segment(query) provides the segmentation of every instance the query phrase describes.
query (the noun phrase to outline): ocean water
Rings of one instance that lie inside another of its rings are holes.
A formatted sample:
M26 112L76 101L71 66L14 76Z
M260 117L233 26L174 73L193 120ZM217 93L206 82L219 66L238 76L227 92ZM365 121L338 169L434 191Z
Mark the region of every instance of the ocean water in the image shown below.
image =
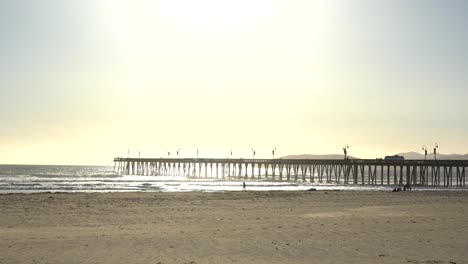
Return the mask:
M145 176L119 175L113 172L113 167L99 166L50 166L28 165L0 165L0 193L21 193L44 192L185 192L192 191L207 192L242 191L242 180L193 179L171 176ZM389 191L396 186L387 186L351 185L299 182L252 180L246 180L247 191L296 191L314 188L318 190L344 190L367 191ZM467 189L439 187L418 187L414 190L439 190L466 191Z

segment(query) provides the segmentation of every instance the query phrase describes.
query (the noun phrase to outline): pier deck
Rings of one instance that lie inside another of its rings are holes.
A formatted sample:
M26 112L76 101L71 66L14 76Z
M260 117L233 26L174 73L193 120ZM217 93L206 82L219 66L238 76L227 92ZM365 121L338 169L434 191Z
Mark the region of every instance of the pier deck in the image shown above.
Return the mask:
M380 185L413 185L459 187L465 187L465 181L468 161L464 160L400 160L366 159L329 160L325 159L227 159L193 158L119 158L114 158L114 171L120 174L129 175L152 175L181 176L189 178L236 179L246 179L315 182L324 183Z

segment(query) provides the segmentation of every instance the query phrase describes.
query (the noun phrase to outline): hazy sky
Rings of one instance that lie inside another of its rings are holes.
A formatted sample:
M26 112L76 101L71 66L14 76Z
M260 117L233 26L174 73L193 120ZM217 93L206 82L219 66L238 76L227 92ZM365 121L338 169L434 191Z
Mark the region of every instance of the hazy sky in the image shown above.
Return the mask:
M365 158L373 158L404 151L420 151L422 144L432 148L437 141L440 153L468 153L468 1L460 0L364 0L342 1L320 0L291 1L281 0L238 0L234 1L206 0L191 1L111 0L66 1L60 0L16 0L0 2L0 163L57 164L111 164L114 156L126 156L129 148L131 156L162 157L179 149L181 157L194 157L198 146L201 157L228 157L232 148L234 157L251 157L251 150L255 148L258 158L270 158L272 148L277 147L277 155L341 153L343 144L350 144L349 155Z

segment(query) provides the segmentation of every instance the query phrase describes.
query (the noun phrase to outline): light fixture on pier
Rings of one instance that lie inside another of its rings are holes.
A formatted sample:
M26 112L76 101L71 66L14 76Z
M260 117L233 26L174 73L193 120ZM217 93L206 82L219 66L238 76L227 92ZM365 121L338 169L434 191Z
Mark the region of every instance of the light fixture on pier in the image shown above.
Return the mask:
M349 147L348 143L347 145L346 143L343 148L344 156L345 161L347 158L347 150Z
M438 147L439 147L437 143L435 143L434 150L433 149L434 153L434 157L436 161L437 159L437 151Z
M274 159L276 148L276 146L272 151L272 153L273 159Z
M427 159L427 149L425 145L423 145L422 150L424 151L425 159L426 161Z
M253 159L255 159L255 153L256 153L254 149L252 149L253 155Z

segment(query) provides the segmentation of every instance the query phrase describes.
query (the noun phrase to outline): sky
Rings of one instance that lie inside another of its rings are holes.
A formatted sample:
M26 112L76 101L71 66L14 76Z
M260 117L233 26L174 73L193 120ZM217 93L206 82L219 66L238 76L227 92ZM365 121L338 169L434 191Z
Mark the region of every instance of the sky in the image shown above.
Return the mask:
M340 154L344 145L349 144L348 154L362 158L374 158L406 151L420 151L424 144L429 150L438 142L440 153L468 153L468 2L461 0L434 1L430 0L313 0L297 1L275 0L201 0L197 1L117 0L87 0L73 1L51 0L0 1L0 164L55 164L110 165L114 157L168 157L196 157L199 148L199 157L228 158L251 158L271 158L274 147L277 157L293 154Z

